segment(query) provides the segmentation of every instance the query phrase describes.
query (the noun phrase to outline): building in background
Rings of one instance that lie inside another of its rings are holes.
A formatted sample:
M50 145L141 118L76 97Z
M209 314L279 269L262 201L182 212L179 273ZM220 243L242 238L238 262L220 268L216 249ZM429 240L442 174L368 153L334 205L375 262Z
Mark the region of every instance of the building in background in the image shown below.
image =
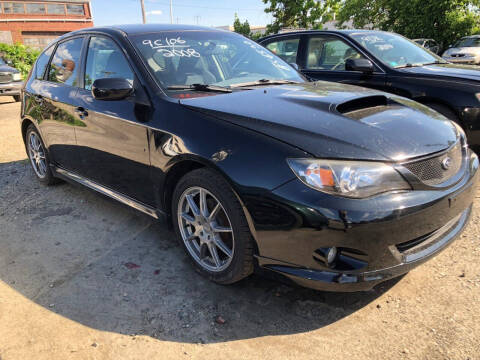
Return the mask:
M93 26L93 21L90 4L90 0L46 0L34 1L28 0L6 1L0 0L0 42L11 44L19 42L39 49L43 48L51 41L57 37L68 32L79 29Z

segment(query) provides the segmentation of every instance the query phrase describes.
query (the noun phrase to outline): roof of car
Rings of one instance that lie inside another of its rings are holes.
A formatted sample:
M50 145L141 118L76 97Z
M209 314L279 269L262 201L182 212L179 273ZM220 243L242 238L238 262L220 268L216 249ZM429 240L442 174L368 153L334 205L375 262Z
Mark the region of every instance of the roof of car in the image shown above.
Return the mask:
M74 33L81 32L116 31L120 31L128 35L131 35L145 33L151 33L169 31L200 31L198 30L207 31L222 31L224 30L201 26L192 25L170 24L126 24L122 25L117 25L101 27L94 27L78 30Z
M348 35L361 32L366 32L364 33L373 32L385 32L380 30L366 29L348 29L342 30L344 29L340 30L305 30L291 31L280 33L269 35L262 38L258 40L260 42L264 40L272 37L281 36L285 36L297 34L310 34L315 33L313 34L324 33L330 33L328 34L335 33L344 34Z

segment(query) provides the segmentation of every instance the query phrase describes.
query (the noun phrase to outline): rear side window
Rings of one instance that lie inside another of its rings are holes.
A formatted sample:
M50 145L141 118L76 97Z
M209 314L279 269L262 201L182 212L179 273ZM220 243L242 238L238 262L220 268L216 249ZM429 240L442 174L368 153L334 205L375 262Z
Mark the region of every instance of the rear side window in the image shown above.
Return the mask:
M300 40L299 38L292 38L288 39L272 42L266 45L267 49L268 49L288 63L296 63L297 54Z
M133 73L123 53L117 45L112 40L102 37L92 37L89 43L86 65L85 78L85 89L91 90L93 82L98 79L107 78L121 78L129 80L133 83Z
M54 46L51 46L51 47L44 51L38 58L36 64L35 74L35 78L39 80L43 80L44 74L54 48Z
M78 67L79 67L83 38L76 38L74 39L68 40L59 44L51 63L48 76L48 81L61 83L72 86L78 86L77 79Z

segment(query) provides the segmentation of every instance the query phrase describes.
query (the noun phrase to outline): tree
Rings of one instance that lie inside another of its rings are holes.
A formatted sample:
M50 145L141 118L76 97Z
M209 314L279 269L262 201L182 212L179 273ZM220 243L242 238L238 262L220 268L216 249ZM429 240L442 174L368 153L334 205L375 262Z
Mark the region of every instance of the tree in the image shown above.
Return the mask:
M235 13L234 27L234 31L247 37L251 36L250 35L250 26L248 20L244 20L246 21L242 23L239 18L237 14Z
M19 43L12 45L0 43L0 56L6 60L10 60L13 67L20 71L24 78L27 76L32 66L36 60L40 53L41 52L37 50Z
M273 23L267 26L267 33L276 33L283 28L289 28L320 29L325 22L332 20L334 15L338 9L340 4L340 0L264 0L262 1L269 6L265 10L266 13L271 13L274 19Z
M345 0L339 12L338 20L343 23L352 19L354 27L359 28L367 27L396 32L410 38L432 38L445 47L463 36L472 34L479 30L478 26L480 19L479 7L480 0Z

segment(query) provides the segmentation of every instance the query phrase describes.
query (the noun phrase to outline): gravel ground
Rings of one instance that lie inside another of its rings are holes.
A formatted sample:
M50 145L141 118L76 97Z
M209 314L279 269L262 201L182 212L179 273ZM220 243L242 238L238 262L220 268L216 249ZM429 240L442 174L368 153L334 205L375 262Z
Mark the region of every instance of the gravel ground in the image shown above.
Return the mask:
M398 280L389 282L369 292L350 294L320 292L287 286L255 275L233 286L216 286L195 273L169 230L163 225L142 214L82 188L66 184L46 188L36 181L26 157L19 130L19 104L0 97L0 359L206 359L473 359L480 359L480 269L479 214L477 205L467 230L455 243L437 257Z

